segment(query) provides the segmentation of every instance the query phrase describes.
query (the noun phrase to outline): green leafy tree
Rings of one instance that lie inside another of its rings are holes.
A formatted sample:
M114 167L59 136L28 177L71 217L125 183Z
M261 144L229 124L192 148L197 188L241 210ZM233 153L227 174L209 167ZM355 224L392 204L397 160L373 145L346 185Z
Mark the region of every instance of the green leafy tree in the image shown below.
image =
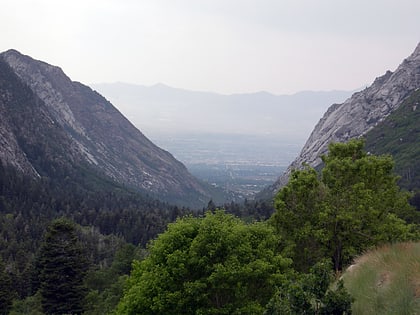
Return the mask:
M340 280L334 284L334 275L332 270L331 261L324 259L313 266L308 274L301 274L297 273L284 282L276 293L267 305L264 315L299 315L304 314L313 315L318 314L333 315L351 314L351 304L353 300L344 287L343 282Z
M159 236L150 246L150 255L142 261L135 261L126 292L117 309L118 314L248 314L262 314L265 306L273 295L276 287L283 281L291 262L278 254L279 241L271 227L264 223L247 224L236 218L221 211L207 212L204 218L185 217L169 225L167 231Z
M391 157L369 155L363 150L364 140L353 140L345 144L339 143L329 145L329 154L323 157L324 167L320 176L311 168L293 172L289 182L277 195L275 201L276 211L272 218L273 223L282 237L286 239L287 249L291 255L298 270L306 270L322 257L331 257L334 263L334 267L338 272L346 264L350 263L353 257L369 247L385 242L410 239L416 236L413 226L405 223L404 219L416 217L415 210L408 204L408 195L400 191L396 183L397 178L393 173L393 162Z
M52 222L47 229L46 235L40 251L40 287L42 306L46 314L81 314L83 311L83 302L86 292L83 282L87 266L84 256L76 235L75 226L71 221L64 219L57 219Z
M293 171L290 177L289 182L277 195L275 201L275 206L277 210L271 218L271 221L275 226L279 234L282 236L284 249L288 256L292 257L295 268L301 271L306 271L325 255L318 240L313 236L319 233L316 223L319 219L318 217L321 210L322 202L325 197L325 190L318 178L318 175L314 169L308 167L301 171Z

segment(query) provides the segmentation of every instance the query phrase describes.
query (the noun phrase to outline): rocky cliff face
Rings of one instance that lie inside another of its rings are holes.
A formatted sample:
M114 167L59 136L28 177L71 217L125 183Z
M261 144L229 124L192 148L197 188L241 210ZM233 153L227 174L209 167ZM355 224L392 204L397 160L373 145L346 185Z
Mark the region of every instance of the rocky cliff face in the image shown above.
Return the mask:
M55 165L71 164L76 161L78 154L78 149L72 143L45 108L44 104L28 86L24 84L8 65L0 57L0 161L5 164L10 165L19 171L32 177L38 178L44 173L45 168L40 166L41 158L49 161L48 165L52 166L56 160L61 162ZM51 141L52 136L54 140Z
M205 204L211 197L207 189L190 174L182 163L178 161L169 153L157 147L127 120L113 105L100 95L83 84L71 81L60 68L33 59L14 50L10 50L0 54L0 59L4 61L21 82L22 88L29 87L33 94L30 98L36 98L37 106L36 115L31 118L35 119L42 113L43 120L37 123L54 125L59 128L61 133L67 140L61 146L74 162L82 161L116 181L160 197L167 200L185 200L185 203ZM19 143L16 131L16 121L7 121L7 115L0 116L0 142L3 146L0 150L0 159L27 173L32 173L35 177L39 173L31 162L26 158L27 154ZM3 110L11 106L7 99L7 89L3 89ZM29 100L17 100L20 106ZM7 85L7 78L3 78L3 83ZM27 124L22 119L21 124ZM57 135L51 134L51 139Z
M350 139L362 136L375 126L397 108L412 92L420 87L420 43L411 56L404 60L400 66L393 72L389 71L382 76L377 78L371 86L360 92L356 93L342 104L335 104L330 107L315 127L299 155L289 167L285 173L279 178L277 182L260 195L267 196L275 194L279 189L287 183L291 170L301 168L304 163L308 164L313 167L319 166L321 162L321 156L327 153L328 144L332 142L345 142Z

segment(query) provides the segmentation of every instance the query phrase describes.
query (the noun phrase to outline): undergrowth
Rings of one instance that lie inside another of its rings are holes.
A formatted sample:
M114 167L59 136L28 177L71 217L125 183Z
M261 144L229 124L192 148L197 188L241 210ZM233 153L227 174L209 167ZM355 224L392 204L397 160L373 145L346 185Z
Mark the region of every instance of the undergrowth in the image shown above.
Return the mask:
M352 306L353 315L366 314L379 314L383 315L390 314L409 315L420 314L420 243L409 242L386 245L374 250L368 252L356 259L354 264L347 270L343 276L345 287L355 300Z

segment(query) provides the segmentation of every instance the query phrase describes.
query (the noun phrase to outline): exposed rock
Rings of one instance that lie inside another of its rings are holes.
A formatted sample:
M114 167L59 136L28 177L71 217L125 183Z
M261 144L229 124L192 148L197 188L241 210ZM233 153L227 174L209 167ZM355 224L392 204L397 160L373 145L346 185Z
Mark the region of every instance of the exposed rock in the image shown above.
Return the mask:
M299 155L288 168L286 172L271 186L260 194L260 197L272 196L282 187L287 184L291 170L301 168L304 163L314 167L321 165L321 156L327 153L329 143L334 142L345 142L353 138L357 138L362 136L375 126L392 112L414 91L420 87L420 43L411 56L404 60L400 66L394 72L388 71L382 76L377 78L370 87L356 93L342 104L335 104L330 107L315 127Z
M0 150L0 160L9 165L11 165L20 171L34 176L38 176L38 174L26 157L23 151L19 149L19 145L15 136L10 130L10 128L6 127L8 124L5 120L4 111L2 107L0 109L0 127L0 146L3 150ZM0 108L3 105L0 100Z
M49 117L50 123L58 125L69 140L64 146L71 156L84 161L116 181L171 201L178 201L185 200L184 204L205 205L211 197L207 189L190 174L182 163L178 161L169 153L159 148L150 141L123 116L113 105L100 95L81 83L71 81L60 68L33 59L14 50L10 50L0 54L0 58L6 62L23 83L27 85L41 101L39 110L44 112L44 117ZM15 166L23 171L28 172L28 164L25 158L25 152L19 146L9 128L5 127L0 130L0 140L4 145L1 150L0 157L4 161ZM1 126L6 126L4 122L0 121Z

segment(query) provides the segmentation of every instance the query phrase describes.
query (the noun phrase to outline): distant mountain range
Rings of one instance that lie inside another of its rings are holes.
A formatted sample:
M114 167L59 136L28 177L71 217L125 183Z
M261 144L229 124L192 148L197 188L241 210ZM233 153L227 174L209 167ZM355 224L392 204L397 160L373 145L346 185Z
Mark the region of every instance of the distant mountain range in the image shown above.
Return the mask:
M225 95L214 93L192 91L174 88L161 84L146 86L123 83L105 83L90 85L110 100L116 106L137 126L143 130L151 137L158 137L162 135L195 134L226 134L258 136L275 136L281 141L286 141L303 144L313 126L319 119L329 104L343 101L351 95L353 91L302 92L292 95L275 95L265 92Z
M3 164L9 165L34 178L59 178L63 181L77 173L95 173L109 181L113 181L157 198L178 204L199 207L207 204L210 199L216 199L211 189L191 175L183 164L174 158L170 153L159 148L149 140L135 127L108 101L99 94L83 84L71 81L60 68L33 59L14 50L10 50L0 54L0 158Z
M410 178L417 180L418 162L420 160L418 127L420 123L418 119L417 107L418 97L417 91L420 87L420 43L411 55L405 59L394 72L389 71L374 81L372 85L354 95L341 104L334 104L328 109L315 127L299 155L291 164L286 172L280 177L276 183L260 193L259 198L270 198L283 186L287 183L291 170L301 168L304 163L308 164L313 167L318 167L321 163L321 156L327 153L329 142L345 142L353 138L368 136L367 146L372 152L393 154L397 164L396 169L405 179ZM405 181L406 188L420 188Z

